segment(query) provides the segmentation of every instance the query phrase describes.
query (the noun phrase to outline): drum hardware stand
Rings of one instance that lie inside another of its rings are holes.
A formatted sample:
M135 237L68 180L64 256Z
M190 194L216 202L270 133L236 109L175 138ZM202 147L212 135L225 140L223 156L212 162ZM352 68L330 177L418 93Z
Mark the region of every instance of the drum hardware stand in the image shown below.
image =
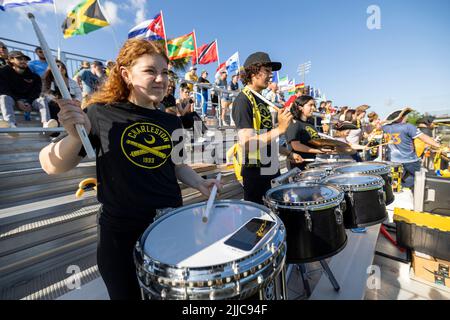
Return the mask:
M305 297L308 298L310 297L312 292L309 282L307 278L309 273L306 268L306 264L289 264L287 271L287 282L288 282L292 272L293 267L296 267L300 274L304 286L305 292ZM324 273L330 281L335 291L339 291L340 287L326 260L320 260L319 262ZM304 296L299 296L302 297Z

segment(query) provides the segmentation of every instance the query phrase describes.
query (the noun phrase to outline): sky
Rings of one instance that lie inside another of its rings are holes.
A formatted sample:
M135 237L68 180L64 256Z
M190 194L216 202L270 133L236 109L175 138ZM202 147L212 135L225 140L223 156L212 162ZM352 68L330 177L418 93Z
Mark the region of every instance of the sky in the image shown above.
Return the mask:
M191 32L195 28L198 46L218 39L220 60L224 61L238 50L242 65L247 56L256 51L266 51L273 61L280 61L283 65L279 76L288 76L300 82L301 78L297 73L298 65L311 60L311 71L306 76L306 84L319 88L334 105L356 107L362 104L369 104L372 110L384 116L393 110L409 106L420 112L442 111L450 113L450 0L319 0L239 1L194 0L190 1L174 0L101 0L111 27L100 29L87 35L63 39L60 27L67 11L74 7L81 0L56 0L57 16L52 5L36 5L12 9L0 13L0 37L35 44L37 40L25 12L33 12L51 48L60 46L61 50L105 59L114 59L121 44L126 40L128 30L141 21L151 18L159 11L163 11L167 37L172 38ZM373 11L367 11L373 4L379 8L379 29L368 29L368 23L373 19ZM199 67L208 70L211 82L217 63Z

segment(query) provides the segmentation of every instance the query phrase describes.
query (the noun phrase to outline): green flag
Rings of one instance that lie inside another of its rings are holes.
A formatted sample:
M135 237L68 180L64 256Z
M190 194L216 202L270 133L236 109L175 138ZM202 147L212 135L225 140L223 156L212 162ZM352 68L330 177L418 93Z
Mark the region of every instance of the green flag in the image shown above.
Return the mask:
M70 12L65 20L62 25L63 32L64 34L64 38L68 38L75 35L83 35L109 25L101 10L97 0L84 0L79 4Z
M167 41L168 55L170 60L175 60L195 55L195 39L194 32L185 35L174 39L172 39Z

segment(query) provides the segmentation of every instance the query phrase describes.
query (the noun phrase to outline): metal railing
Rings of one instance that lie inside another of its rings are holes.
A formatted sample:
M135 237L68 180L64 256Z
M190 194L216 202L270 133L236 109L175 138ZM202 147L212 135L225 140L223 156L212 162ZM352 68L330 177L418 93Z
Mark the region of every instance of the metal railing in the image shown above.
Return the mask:
M71 78L80 67L83 61L93 61L95 60L105 62L107 61L105 59L99 58L78 54L73 53L65 51L60 51L58 54L58 50L52 49L51 50L55 57L59 57L66 65L68 72L68 74ZM7 47L9 52L14 50L18 50L29 56L32 60L39 59L34 51L39 45L32 44L1 37L0 36L0 41L4 42Z

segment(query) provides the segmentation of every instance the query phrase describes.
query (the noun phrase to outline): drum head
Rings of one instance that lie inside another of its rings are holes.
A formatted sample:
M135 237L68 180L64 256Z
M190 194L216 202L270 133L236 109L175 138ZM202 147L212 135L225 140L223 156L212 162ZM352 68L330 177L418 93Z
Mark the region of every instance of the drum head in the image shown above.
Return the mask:
M303 172L299 174L299 178L304 179L306 178L319 179L323 178L327 176L327 173L322 169L319 169L315 170L308 170Z
M359 163L351 164L335 168L334 171L337 173L353 173L357 172L362 173L374 173L383 174L388 173L390 169L389 168L385 163L377 162L361 162Z
M202 223L202 216L207 203L201 203L180 208L164 216L152 224L141 239L141 246L148 257L161 263L181 267L189 268L204 267L232 262L246 257L249 252L232 250L223 243L231 235L253 218L258 218L275 221L276 217L270 210L262 206L242 201L217 201L207 223Z
M310 206L323 204L342 199L343 196L341 191L335 187L331 185L312 183L301 183L297 184L293 184L283 185L270 190L266 195L267 200L278 205L295 206Z
M368 189L378 188L383 185L384 181L380 176L374 175L365 174L357 173L352 173L348 174L342 174L330 176L326 178L323 182L343 187L345 189L352 189L356 190L361 188Z

